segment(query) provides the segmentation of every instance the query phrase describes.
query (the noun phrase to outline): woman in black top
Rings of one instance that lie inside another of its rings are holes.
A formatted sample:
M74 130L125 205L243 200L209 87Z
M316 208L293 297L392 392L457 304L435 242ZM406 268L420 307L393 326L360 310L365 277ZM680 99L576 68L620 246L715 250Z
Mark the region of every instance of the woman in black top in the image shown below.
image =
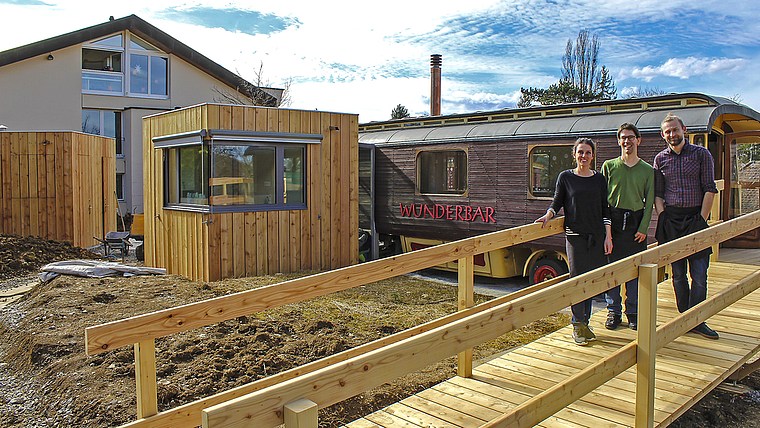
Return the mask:
M566 235L566 248L571 278L607 264L607 256L612 250L611 226L608 202L606 181L601 173L591 169L591 163L594 157L595 146L592 140L587 138L579 138L573 147L573 155L577 168L561 172L558 177L553 202L545 215L535 221L543 223L542 227L557 214L560 208L564 208L564 224ZM593 300L590 298L582 302L572 305L573 340L581 346L597 338L588 326Z

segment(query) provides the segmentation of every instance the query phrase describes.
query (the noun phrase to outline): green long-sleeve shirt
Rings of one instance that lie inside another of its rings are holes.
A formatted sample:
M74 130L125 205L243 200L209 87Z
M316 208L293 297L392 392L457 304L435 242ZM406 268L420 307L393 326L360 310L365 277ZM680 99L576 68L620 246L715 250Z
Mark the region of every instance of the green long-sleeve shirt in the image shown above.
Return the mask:
M644 209L644 215L637 231L646 235L651 219L655 196L654 185L654 174L653 167L642 159L632 167L628 167L620 157L603 162L601 172L607 180L608 200L610 206L635 211Z

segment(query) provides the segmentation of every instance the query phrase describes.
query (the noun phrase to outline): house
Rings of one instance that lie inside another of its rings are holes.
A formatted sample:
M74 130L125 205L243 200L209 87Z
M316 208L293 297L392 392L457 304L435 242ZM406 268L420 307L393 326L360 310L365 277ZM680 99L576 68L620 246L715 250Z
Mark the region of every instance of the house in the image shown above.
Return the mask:
M142 118L149 115L219 99L222 93L239 96L242 88L253 87L248 82L135 15L131 15L90 27L20 47L0 52L0 131L76 131L116 138L116 192L121 212L143 213L143 141ZM266 88L267 106L278 106L282 90ZM262 93L241 95L261 97Z

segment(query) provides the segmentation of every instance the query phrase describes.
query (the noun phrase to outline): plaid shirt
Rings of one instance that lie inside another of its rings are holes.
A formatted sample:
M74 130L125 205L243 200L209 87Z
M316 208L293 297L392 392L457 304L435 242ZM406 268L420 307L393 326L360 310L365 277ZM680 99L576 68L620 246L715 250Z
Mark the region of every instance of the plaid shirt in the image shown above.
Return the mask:
M718 193L714 179L714 162L711 154L705 147L692 145L686 141L679 155L669 146L655 156L653 168L661 173L655 173L655 195L664 199L665 206L686 207L701 207L705 192Z

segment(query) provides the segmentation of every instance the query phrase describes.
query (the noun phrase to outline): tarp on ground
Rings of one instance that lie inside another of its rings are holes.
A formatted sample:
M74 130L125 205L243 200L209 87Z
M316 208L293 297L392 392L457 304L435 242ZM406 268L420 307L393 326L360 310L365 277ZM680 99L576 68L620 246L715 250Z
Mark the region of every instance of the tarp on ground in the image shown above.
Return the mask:
M61 274L96 278L114 276L158 275L162 275L166 274L166 269L162 268L142 267L126 265L114 262L107 262L95 260L68 260L48 264L40 268L41 272L39 276L41 280L46 282L51 280Z

